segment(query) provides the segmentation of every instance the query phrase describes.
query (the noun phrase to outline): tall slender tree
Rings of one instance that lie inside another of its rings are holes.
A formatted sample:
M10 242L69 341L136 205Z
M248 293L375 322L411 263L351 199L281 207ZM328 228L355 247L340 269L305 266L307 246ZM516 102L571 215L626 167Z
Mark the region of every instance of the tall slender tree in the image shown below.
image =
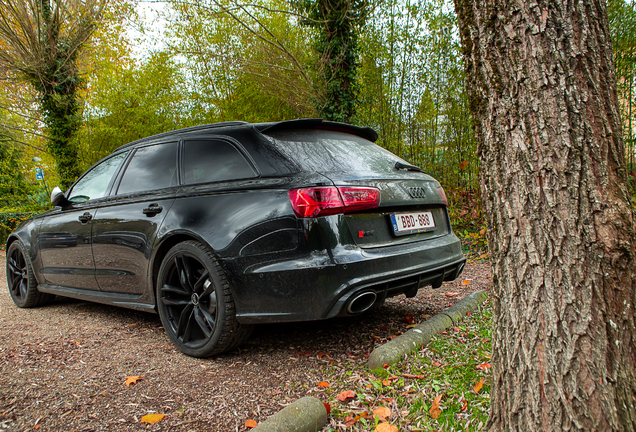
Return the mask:
M89 38L101 17L106 0L3 0L0 4L0 69L11 76L28 81L39 94L40 110L46 123L48 139L47 145L50 152L55 156L59 175L63 186L68 188L79 174L77 152L77 144L74 139L80 125L78 93L82 80L78 72L77 62L78 54Z
M489 228L489 246L492 260L494 313L492 410L489 422L490 430L559 431L636 431L636 334L634 306L636 302L636 250L634 220L626 184L625 156L605 0L545 1L455 0L465 61L467 86L481 164L480 182Z

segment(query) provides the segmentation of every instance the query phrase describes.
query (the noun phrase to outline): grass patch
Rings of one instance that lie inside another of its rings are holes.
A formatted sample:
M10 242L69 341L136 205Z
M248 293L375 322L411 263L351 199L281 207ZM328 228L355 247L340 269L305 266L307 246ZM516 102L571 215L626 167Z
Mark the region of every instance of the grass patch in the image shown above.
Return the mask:
M489 396L491 379L490 358L491 347L492 309L488 299L478 312L474 313L436 337L424 348L382 371L369 372L366 368L366 361L355 360L323 366L323 372L330 387L321 390L331 406L331 424L326 430L333 431L374 431L380 422L387 422L403 431L475 431L483 429L487 419L490 406ZM337 396L346 391L355 391L355 397L340 401ZM383 419L377 413L387 413L379 407L387 407L391 415ZM438 403L433 407L437 397Z

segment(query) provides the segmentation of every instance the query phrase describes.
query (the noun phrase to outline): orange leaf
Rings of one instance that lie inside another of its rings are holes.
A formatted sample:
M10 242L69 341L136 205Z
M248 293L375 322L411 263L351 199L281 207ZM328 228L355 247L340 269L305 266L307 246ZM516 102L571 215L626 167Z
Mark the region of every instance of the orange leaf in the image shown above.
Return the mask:
M436 367L438 367L442 364L441 363L436 361L437 362L433 362L432 365Z
M411 314L406 314L404 318L404 322L411 324L415 323L415 317Z
M386 407L379 407L373 411L373 414L378 416L380 422L382 422L386 420L392 414L390 409Z
M398 427L397 427L386 422L377 425L376 429L375 427L375 432L397 432L399 431Z
M385 369L389 367L389 363L385 363L383 366L384 370Z
M160 414L157 413L153 414L149 414L142 417L140 422L143 423L148 423L152 425L153 425L157 423L164 418L164 414Z
M483 363L477 366L476 365L476 369L478 369L483 370L487 372L491 367L491 364L487 363Z
M468 280L464 280L462 283L462 285L470 285L470 282Z
M245 424L245 427L250 428L255 428L257 426L257 422L251 419L248 419Z
M477 382L475 386L473 388L475 392L476 393L480 393L478 392L482 389L484 382L484 378L483 378L478 382Z
M391 381L387 380L382 380L384 381L381 381L384 386L388 386L391 385Z
M317 359L322 359L324 357L330 358L329 353L323 352L319 352L315 355L319 358Z
M344 391L340 393L337 397L337 399L343 402L347 401L349 399L356 397L357 392L350 390L346 391Z
M471 312L469 311L467 311L467 316L471 316Z
M463 405L461 409L460 410L461 413L466 413L468 409L468 401L465 399L463 399Z
M445 295L447 297L454 297L460 294L458 293L460 292L446 292Z
M425 378L424 375L420 374L416 375L407 373L404 373L401 375L407 378L418 379L423 379Z
M432 405L429 411L429 413L433 419L438 419L442 411L439 406L439 403L443 395L438 395L434 400Z
M142 379L142 377L140 376L129 376L131 377L127 377L126 382L125 381L126 386L130 386L132 384L136 384L137 381Z
M320 382L316 385L323 388L327 388L329 387L329 383L324 381L322 382Z
M331 410L331 408L330 404L326 403L323 402L323 406L324 405L327 412L327 415L329 415Z

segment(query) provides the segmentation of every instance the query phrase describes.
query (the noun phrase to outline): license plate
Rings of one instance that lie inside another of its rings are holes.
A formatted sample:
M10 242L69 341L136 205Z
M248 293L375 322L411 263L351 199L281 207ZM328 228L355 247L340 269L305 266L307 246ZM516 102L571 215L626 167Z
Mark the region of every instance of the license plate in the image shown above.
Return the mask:
M435 230L435 222L431 211L425 211L423 212L390 214L390 216L395 235L400 235L424 232Z

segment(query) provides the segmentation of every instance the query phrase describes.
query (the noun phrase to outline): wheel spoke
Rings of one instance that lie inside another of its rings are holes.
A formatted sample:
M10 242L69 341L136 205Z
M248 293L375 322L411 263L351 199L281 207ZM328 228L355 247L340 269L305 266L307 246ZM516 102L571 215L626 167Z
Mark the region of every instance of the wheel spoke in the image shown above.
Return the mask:
M183 309L180 316L176 332L177 337L179 337L185 330L189 320L192 310L193 306L190 304Z
M179 280L184 289L190 294L193 292L191 283L190 268L189 264L186 257L182 254L180 254L175 257L175 263L178 273Z
M194 315L195 319L199 326L208 339L212 334L212 329L214 324L213 320L210 322L206 323L204 316L203 310L199 307L195 307L194 311Z
M166 298L162 298L162 301L164 305L171 306L176 306L180 307L182 306L186 306L192 302L188 299L179 300Z
M21 275L18 265L16 262L14 258L10 258L9 261L9 267L12 273L16 275Z
M12 283L11 290L14 294L14 295L18 295L19 293L20 286L22 279L21 277L16 277L12 280L11 285Z
M164 285L161 289L162 295L170 293L189 297L189 294L183 289L174 285L164 284Z
M184 333L182 340L185 343L189 342L191 338L193 326L193 318L194 310L192 310L189 314L186 327Z
M193 287L195 292L199 290L202 287L209 276L209 274L207 270L206 270L196 282ZM207 295L205 293L201 295L203 296Z

